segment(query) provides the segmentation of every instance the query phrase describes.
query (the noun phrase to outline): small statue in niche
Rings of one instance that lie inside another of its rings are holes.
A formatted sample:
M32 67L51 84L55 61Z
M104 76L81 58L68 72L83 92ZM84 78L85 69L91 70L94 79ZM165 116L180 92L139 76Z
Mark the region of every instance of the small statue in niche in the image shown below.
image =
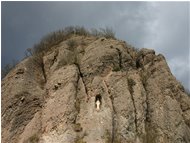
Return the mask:
M95 98L95 106L97 111L99 111L102 103L102 100L101 102L102 98L100 94L97 94Z

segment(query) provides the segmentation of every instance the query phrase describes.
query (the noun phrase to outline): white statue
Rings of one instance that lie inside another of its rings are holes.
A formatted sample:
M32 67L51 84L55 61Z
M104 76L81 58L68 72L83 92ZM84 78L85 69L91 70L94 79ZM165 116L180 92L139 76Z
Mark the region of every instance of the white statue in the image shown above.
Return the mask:
M95 104L96 104L96 108L98 112L100 109L100 101L98 99Z

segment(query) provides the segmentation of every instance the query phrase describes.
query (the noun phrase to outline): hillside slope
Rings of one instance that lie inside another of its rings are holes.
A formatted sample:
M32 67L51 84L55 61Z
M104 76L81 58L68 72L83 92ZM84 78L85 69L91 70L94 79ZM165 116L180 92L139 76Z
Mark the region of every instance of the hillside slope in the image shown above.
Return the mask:
M2 80L2 143L32 143L36 142L43 143L190 143L190 98L184 91L183 87L172 74L163 55L160 54L156 55L154 50L142 48L139 52L123 41L89 36L73 36L69 39L65 40L54 46L43 57L43 62L40 66L31 56L20 63ZM100 100L100 110L97 110L96 100Z

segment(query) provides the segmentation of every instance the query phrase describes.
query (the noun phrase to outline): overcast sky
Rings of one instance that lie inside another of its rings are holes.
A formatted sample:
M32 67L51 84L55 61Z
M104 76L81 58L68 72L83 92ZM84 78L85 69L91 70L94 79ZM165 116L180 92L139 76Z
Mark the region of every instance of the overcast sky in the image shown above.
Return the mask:
M165 56L173 74L182 82L185 87L190 89L190 53L189 42L190 38L189 33L190 33L189 24L190 21L189 2L1 2L2 13L1 17L2 39L2 66L10 62L14 59L19 60L24 57L24 51L28 48L32 47L35 43L38 43L41 38L48 33L68 26L75 25L83 26L89 29L91 28L112 27L116 33L116 37L126 41L130 44L138 48L146 47L147 48L155 49L156 53L161 53Z

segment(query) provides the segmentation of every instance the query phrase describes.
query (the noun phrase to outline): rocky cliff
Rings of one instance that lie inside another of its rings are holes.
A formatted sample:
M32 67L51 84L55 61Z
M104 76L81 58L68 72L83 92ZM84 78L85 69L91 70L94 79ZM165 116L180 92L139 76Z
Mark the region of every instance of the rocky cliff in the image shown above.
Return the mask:
M185 92L183 87L172 74L163 55L159 54L157 55L154 50L145 49L137 50L123 41L111 39L107 39L103 37L98 38L91 36L73 36L54 46L42 56L42 64L36 63L33 56L25 59L16 66L2 81L2 108L1 112L2 128L2 142L5 143L100 143L190 143L190 98ZM97 99L100 103L100 108L98 111L96 103Z

